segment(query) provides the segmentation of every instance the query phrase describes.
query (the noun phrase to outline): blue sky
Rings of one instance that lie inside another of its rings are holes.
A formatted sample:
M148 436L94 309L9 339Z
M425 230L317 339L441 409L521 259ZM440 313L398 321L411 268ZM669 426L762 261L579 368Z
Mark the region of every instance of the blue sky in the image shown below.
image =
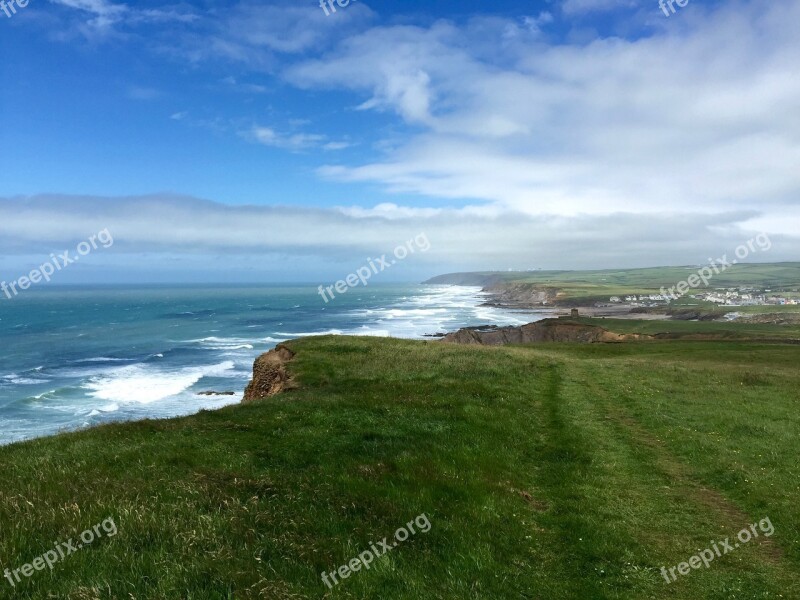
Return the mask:
M367 254L385 251L425 230L433 245L426 259L397 270L397 277L415 278L448 270L523 268L594 268L696 263L763 230L778 241L767 260L798 259L800 164L799 78L800 50L793 27L800 15L800 0L692 0L667 18L655 0L426 1L355 1L327 17L316 0L285 2L126 2L110 0L32 0L9 18L0 11L0 154L5 158L0 173L0 268L5 278L105 227L115 232L115 248L64 280L304 280L351 272Z
M119 196L165 192L187 194L228 203L338 205L346 194L349 203L371 206L380 190L366 185L320 186L313 172L322 164L364 162L384 139L412 136L419 129L385 112L354 110L365 101L365 94L346 89L301 89L285 80L284 72L302 61L323 57L355 33L384 25L430 27L443 18L462 25L476 18L500 17L523 28L525 19L554 14L556 7L550 2L492 2L458 2L454 1L354 3L326 17L315 1L273 3L268 12L262 3L198 3L166 6L158 2L134 3L112 23L87 24L113 2L34 0L11 19L1 19L4 55L15 59L3 62L3 153L15 156L16 167L4 173L0 194L9 195L47 192ZM555 42L587 30L627 31L632 9L625 7L618 11L594 13L587 19L547 21L548 34ZM325 149L325 143L279 147L255 143L243 134L257 124L285 136L324 136L329 143L350 145L342 150ZM299 13L291 16L295 30L315 31L315 40L281 52L277 38L284 32L264 30L277 25L271 18L291 8ZM243 43L240 36L265 36L262 44L243 44L250 56L234 58L202 48L205 36L214 36L220 45ZM131 14L151 10L174 13L172 19L137 21ZM239 31L249 7L260 19L250 31ZM426 201L409 195L391 200L420 205ZM643 18L632 36L648 28ZM271 33L277 37L272 45L266 37Z

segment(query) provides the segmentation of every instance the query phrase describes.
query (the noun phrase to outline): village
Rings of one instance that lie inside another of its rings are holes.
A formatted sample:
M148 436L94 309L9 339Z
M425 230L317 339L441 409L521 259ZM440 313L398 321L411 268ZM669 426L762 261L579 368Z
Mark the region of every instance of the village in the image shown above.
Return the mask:
M698 300L728 306L783 305L800 305L800 300L794 293L792 297L783 292L774 292L769 289L760 289L752 287L742 287L738 288L721 288L711 291L689 294L688 297ZM669 304L672 300L669 296L661 294L633 294L625 296L613 296L608 300L612 304L628 304L633 307L650 307Z

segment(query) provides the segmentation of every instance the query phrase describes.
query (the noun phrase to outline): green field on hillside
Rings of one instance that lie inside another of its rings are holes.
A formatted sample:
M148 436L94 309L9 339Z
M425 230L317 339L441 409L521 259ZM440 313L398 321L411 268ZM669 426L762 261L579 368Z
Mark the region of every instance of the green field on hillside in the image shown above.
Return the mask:
M443 275L432 279L428 283L446 283L487 286L517 284L527 284L533 287L557 289L566 298L586 301L607 300L612 296L622 296L632 294L659 294L662 287L668 289L685 280L705 265L585 271L478 272ZM710 278L708 288L697 288L697 292L709 289L749 286L779 290L789 290L792 298L800 291L800 263L743 263L731 266ZM685 296L678 304L697 302ZM794 305L793 310L800 311L800 307Z
M580 318L568 320L598 326L620 333L638 333L651 335L672 334L676 337L718 336L726 339L757 340L793 340L800 341L800 323L793 326L750 323L746 321L705 321L701 322L676 320L646 320L607 318Z
M275 398L180 419L119 424L0 448L0 567L15 569L111 516L119 533L94 542L13 587L0 578L0 597L90 599L236 598L449 599L800 599L800 346L756 341L665 341L604 345L555 344L521 347L487 348L368 338L322 337L289 343L297 354L290 366L302 387ZM421 514L429 520L430 531L419 531L329 590L320 577L346 564ZM775 528L772 536L761 535L668 584L660 573L765 519ZM616 322L619 329L663 328L665 323ZM670 322L669 327L718 326Z

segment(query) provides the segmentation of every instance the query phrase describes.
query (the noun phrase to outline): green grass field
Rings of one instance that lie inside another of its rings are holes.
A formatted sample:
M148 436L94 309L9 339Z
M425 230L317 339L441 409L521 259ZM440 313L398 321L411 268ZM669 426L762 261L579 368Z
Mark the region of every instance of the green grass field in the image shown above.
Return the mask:
M788 341L795 340L800 341L800 324L790 326L782 325L751 323L744 321L704 321L658 320L644 320L613 318L579 318L569 320L591 325L596 325L620 333L639 333L651 335L669 334L678 338L703 336L756 341L784 340Z
M559 291L563 300L584 303L599 301L608 301L611 296L623 296L633 294L659 294L662 287L669 289L698 271L700 266L690 266L582 271L483 272L444 275L431 279L430 283L451 283L483 286L513 284L526 284L534 288L551 288ZM748 286L786 291L789 297L796 297L800 287L800 263L744 263L733 265L713 277L709 282L708 289ZM696 304L698 301L686 296L679 300L676 305ZM800 312L800 305L784 308ZM714 307L712 303L702 303L703 306ZM756 311L760 308L766 309L774 307L753 307Z
M290 365L302 387L275 398L180 419L114 425L0 448L0 567L15 569L111 515L119 534L97 541L13 587L0 578L0 597L91 599L339 598L346 599L743 599L800 598L800 371L800 346L756 341L664 341L609 345L549 345L495 348L449 346L433 342L324 337L291 342L298 355ZM320 579L424 512L431 524L430 532L417 534L330 590ZM660 573L768 516L775 534L754 540L667 585ZM619 322L619 328L664 327L664 323Z

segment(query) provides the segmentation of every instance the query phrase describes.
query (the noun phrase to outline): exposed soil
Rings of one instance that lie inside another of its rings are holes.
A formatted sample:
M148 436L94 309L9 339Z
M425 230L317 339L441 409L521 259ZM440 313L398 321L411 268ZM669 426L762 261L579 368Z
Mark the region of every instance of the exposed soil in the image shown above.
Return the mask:
M286 364L294 358L295 353L284 344L279 344L276 348L258 357L254 363L253 378L246 388L242 402L247 403L273 396L296 386L291 376L286 369Z

